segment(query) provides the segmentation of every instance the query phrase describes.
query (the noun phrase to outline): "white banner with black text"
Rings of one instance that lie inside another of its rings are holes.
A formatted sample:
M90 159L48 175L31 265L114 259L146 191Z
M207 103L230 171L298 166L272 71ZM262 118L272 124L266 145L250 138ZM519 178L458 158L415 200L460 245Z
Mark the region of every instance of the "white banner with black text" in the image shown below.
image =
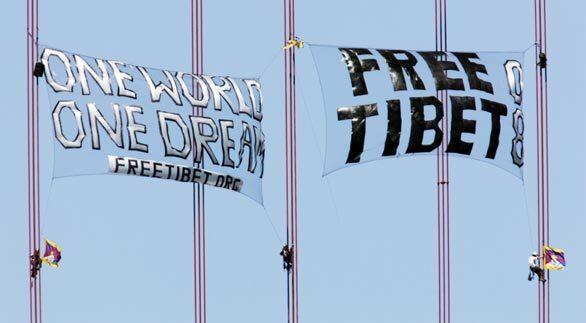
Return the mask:
M41 49L40 66L44 71L51 109L40 111L51 117L54 133L54 178L82 175L105 174L124 174L202 184L239 192L262 204L262 180L264 168L265 140L261 125L263 117L261 85L258 78L239 78L219 76L197 75L186 72L176 72L133 65L114 60L100 59L46 47Z
M445 135L448 143L444 150L451 155L469 157L495 165L522 179L523 175L523 134L524 130L522 106L523 88L523 52L443 52L354 48L319 45L309 45L317 68L322 89L326 114L326 151L324 175L348 166L384 158L436 153ZM445 107L439 98L439 92L448 93ZM449 129L441 129L442 118L447 118Z

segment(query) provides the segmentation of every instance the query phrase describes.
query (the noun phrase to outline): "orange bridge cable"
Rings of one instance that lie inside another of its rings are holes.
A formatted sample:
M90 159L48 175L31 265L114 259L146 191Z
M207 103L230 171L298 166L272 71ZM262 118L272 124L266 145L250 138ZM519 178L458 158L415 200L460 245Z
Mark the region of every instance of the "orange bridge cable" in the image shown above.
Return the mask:
M36 227L37 234L36 238L37 242L37 248L40 249L41 241L41 207L40 202L41 198L40 185L40 151L39 128L40 130L39 121L39 106L38 83L38 79L35 76L33 86L34 90L33 93L35 98L34 102L35 106L35 115L36 117L35 126L36 135L35 139L36 145L35 149L36 163L36 185L35 183L37 194L36 198L37 222L37 229ZM33 53L33 63L36 63L38 55L38 29L39 13L38 0L34 0L34 35L33 42L34 40ZM38 303L38 311L39 323L42 323L42 273L39 271L38 278L38 289L37 293Z
M28 206L27 210L28 216L28 234L29 254L27 254L27 261L29 268L32 268L31 263L30 254L32 254L33 246L31 234L32 234L32 204L31 206L32 198L32 188L31 181L32 177L31 154L32 139L31 132L31 119L32 117L30 97L31 88L30 83L31 68L30 63L31 62L30 55L30 37L29 35L31 27L30 16L30 1L27 1L27 10L26 14L27 26L26 34L27 34L26 40L27 48L27 61L26 59L27 71L26 77L27 85L27 167L28 165L27 174L27 184L28 194L27 198ZM32 296L33 278L29 274L29 314L31 323L33 322L33 300Z
M449 111L447 108L449 95L447 91L446 90L436 91L436 95L441 102L445 110L444 117L440 124L444 134L436 155L437 157L436 167L437 175L437 216L438 272L438 319L440 323L449 323L451 319L450 272L451 268L450 261L450 203L449 180L449 154L444 151L447 145L447 138ZM436 51L443 52L447 51L447 0L436 0L434 5L435 13L435 31ZM441 58L445 58L445 54L441 54Z
M195 323L199 323L198 316L199 313L198 308L198 301L199 299L197 289L199 285L197 279L197 258L198 260L197 252L198 244L196 239L198 239L197 231L196 216L196 185L194 182L192 185L192 202L193 224L193 267L194 289L194 319ZM195 53L194 35L195 21L195 16L198 14L194 14L196 7L194 0L191 0L190 4L191 30L191 68L192 72L195 72L197 62L195 58L196 54ZM196 114L195 108L192 106L192 114ZM192 83L192 92L195 87L195 83ZM192 147L193 145L193 138L192 140ZM192 160L195 161L195 158Z
M202 185L194 183L192 200L193 202L193 240L194 256L193 260L194 272L194 320L198 323L203 323L206 321L205 288L205 225L203 217L205 216L205 201L204 188ZM202 0L191 0L191 69L193 74L201 75L203 72L203 4ZM203 116L203 107L192 107L192 114L198 116ZM196 91L195 83L192 83L192 90L196 96L199 96L199 87ZM195 163L194 157L194 166L200 167L204 167L204 163L203 158L199 163Z
M206 246L205 223L205 189L203 184L198 184L198 211L201 225L200 226L200 242L201 250L200 254L201 258L201 266L200 270L201 282L200 286L201 290L200 298L202 302L201 315L202 319L201 323L205 323L207 320L206 311L207 307L206 290ZM198 57L199 61L198 66L199 68L198 73L203 75L203 0L198 0L199 9L197 17L198 19ZM199 107L198 115L203 117L204 111L204 107ZM205 162L202 156L201 167L205 167Z
M28 170L27 172L28 194L28 214L29 244L28 267L31 268L30 255L40 248L40 229L39 178L39 142L38 93L38 85L30 70L35 63L38 50L38 1L34 0L29 0L27 3L27 31L26 35L27 47L27 73L26 77L27 81L27 157ZM30 277L29 282L29 321L37 323L41 322L41 283L40 273L37 273L36 277Z
M27 23L26 37L27 51L27 61L26 59L27 71L26 77L27 85L27 167L27 184L28 194L27 198L28 206L27 210L28 216L28 236L29 254L27 254L27 260L28 268L32 269L30 256L34 251L34 245L32 235L33 226L32 187L32 136L31 132L32 128L31 89L31 47L30 35L31 27L31 19L30 14L32 5L30 0L27 3L26 19ZM29 319L30 323L35 322L33 312L36 311L33 300L34 286L34 278L29 273Z
M286 221L287 245L293 249L293 267L287 273L287 297L288 321L292 323L298 322L298 279L297 256L298 252L297 231L297 177L296 158L297 154L296 145L296 118L295 63L295 55L294 48L288 48L283 52L284 64L284 86L285 108L285 129L286 145L285 149L286 169L285 183L286 189ZM283 0L283 36L285 44L295 37L295 5L294 0Z
M289 161L289 117L288 76L288 49L283 52L283 72L284 80L283 78L285 109L285 139L286 143L285 150L285 203L285 214L286 240L287 246L290 246L290 232L289 228L290 208L289 183L290 179L289 168L290 170ZM286 275L287 281L287 322L292 323L291 296L291 288L290 271L287 271ZM287 8L288 0L283 0L283 42L285 45L287 41L288 29Z
M547 158L545 150L547 139L547 102L545 102L545 87L543 74L546 69L540 69L540 70L542 105L542 129L543 133L542 148L543 161L542 165L543 169L542 173L544 177L543 184L544 187L543 192L543 203L544 211L543 215L544 229L544 234L543 245L547 244L549 227L548 219L549 217L547 201L548 189L548 179L546 175L547 163ZM549 281L544 290L544 295L545 313L544 320L549 323L549 304L548 300L549 296ZM545 35L545 27L546 23L545 18L545 0L542 0L542 22L541 26L543 31L542 36L542 42L544 45L544 53L546 52Z
M294 322L297 323L299 320L299 275L298 260L299 250L297 242L297 205L298 207L297 198L297 99L296 82L295 47L290 48L291 60L291 99L292 103L291 110L291 118L292 124L291 128L292 150L292 166L293 181L292 190L293 200L292 198L293 206L292 226L293 230L293 243L295 247L295 251L293 254L294 267L293 274L293 290L295 294L293 298L294 302L295 313ZM295 0L290 0L290 21L291 37L296 37L295 26Z
M540 114L539 91L539 73L537 65L535 68L535 81L536 113L537 125L536 129L537 147L537 177L538 181L537 186L538 195L537 204L537 226L538 224L537 233L537 251L541 252L540 243L541 245L541 208L539 203L541 191L541 177L539 176L539 172L541 160L539 155L540 139ZM534 0L535 41L538 45L535 49L535 57L538 58L540 50L540 37L539 33L540 27L539 13L538 0ZM541 285L539 282L537 295L538 301L538 323L542 323L542 310Z
M547 66L545 61L545 64L536 66L536 106L538 130L537 129L538 157L538 196L537 200L538 204L538 246L540 254L543 254L542 246L549 243L549 160L548 155L549 151L548 129ZM539 46L536 49L536 60L541 62L540 55L543 54L547 60L547 27L546 0L535 0L534 4L535 14L535 34L536 42ZM540 323L549 323L550 319L550 286L549 273L547 273L547 282L544 284L539 283L538 292L539 313L538 317Z
M540 69L540 75L542 87L542 102L543 134L542 146L543 154L543 161L544 191L543 195L544 213L544 245L549 245L549 235L550 225L549 221L550 217L549 210L549 164L548 147L549 143L548 136L548 103L547 96L548 92L547 85L547 64L545 67ZM547 13L546 0L542 0L542 46L542 50L547 59ZM546 322L550 322L550 283L549 270L547 273L547 280L545 288L545 297L544 301L546 305Z
M547 74L547 66L542 70L542 83L544 84L543 97L543 102L544 132L544 166L545 170L544 172L545 192L544 196L545 204L545 244L549 245L550 225L549 185L549 156L548 121L548 97ZM543 50L547 58L547 1L543 0L543 22L542 26L543 30ZM550 283L549 270L547 274L546 297L547 321L548 323L550 320Z
M445 182L444 190L445 188L446 222L446 231L445 242L447 251L445 256L447 264L446 276L447 282L447 322L451 323L451 281L450 277L451 271L450 248L450 187L449 164L449 153L444 153L445 159ZM444 26L444 50L448 51L448 37L447 14L447 0L444 0L443 12L444 20L443 18ZM446 142L444 147L447 147L448 143L447 135L449 130L448 125L449 112L448 105L448 91L444 91L444 105L446 112L445 123L446 135L445 133Z
M442 287L441 280L442 282L441 267L442 262L441 257L441 230L440 232L441 225L440 216L441 212L440 199L440 194L441 186L439 178L441 162L440 156L440 152L438 149L437 153L436 166L437 178L438 176L437 185L437 192L436 196L437 200L437 263L438 273L437 277L438 299L438 315L439 323L442 323ZM435 0L434 4L435 14L435 23L434 27L435 35L435 48L436 52L439 51L439 30L438 18L439 20L438 12L439 0ZM439 96L439 92L436 90L436 96Z

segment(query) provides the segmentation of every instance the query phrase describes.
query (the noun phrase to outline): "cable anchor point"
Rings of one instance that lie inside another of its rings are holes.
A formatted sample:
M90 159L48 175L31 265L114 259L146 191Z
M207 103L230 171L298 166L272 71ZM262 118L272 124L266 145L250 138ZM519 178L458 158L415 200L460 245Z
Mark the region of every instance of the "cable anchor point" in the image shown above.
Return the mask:
M286 44L283 48L283 50L286 50L295 47L300 48L300 49L304 47L305 45L305 44L300 38L295 36L291 36L291 39L288 40Z

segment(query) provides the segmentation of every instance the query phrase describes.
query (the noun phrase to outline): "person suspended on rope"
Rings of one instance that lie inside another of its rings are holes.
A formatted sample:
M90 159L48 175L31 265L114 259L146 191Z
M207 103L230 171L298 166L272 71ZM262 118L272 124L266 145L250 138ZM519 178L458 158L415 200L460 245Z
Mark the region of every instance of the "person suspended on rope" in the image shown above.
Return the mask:
M283 259L283 269L287 270L288 272L293 266L293 246L289 247L288 245L284 245L280 253Z
M529 265L530 271L528 278L529 281L532 281L536 274L541 282L545 282L546 280L544 277L544 271L541 267L540 263L541 257L540 258L537 252L533 252L528 261Z
M545 53L541 52L539 55L539 60L537 64L541 69L543 69L547 68L547 57Z
M44 75L45 69L44 64L41 62L37 62L34 67L33 74L33 76L38 77L36 78L41 77Z
M42 261L41 260L38 249L34 249L36 250L30 255L30 274L32 278L36 278L37 275L41 268Z

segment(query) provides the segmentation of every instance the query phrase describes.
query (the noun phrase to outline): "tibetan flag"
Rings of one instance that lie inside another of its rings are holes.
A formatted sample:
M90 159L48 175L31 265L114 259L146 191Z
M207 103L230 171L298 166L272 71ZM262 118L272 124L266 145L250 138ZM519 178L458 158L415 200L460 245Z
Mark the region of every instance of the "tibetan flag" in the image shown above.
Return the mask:
M563 249L556 249L548 246L544 246L544 268L548 270L563 270L566 265L565 255Z
M46 263L52 267L58 267L58 264L61 259L61 249L53 242L47 239L45 239L45 251L42 257L41 258L42 263Z

